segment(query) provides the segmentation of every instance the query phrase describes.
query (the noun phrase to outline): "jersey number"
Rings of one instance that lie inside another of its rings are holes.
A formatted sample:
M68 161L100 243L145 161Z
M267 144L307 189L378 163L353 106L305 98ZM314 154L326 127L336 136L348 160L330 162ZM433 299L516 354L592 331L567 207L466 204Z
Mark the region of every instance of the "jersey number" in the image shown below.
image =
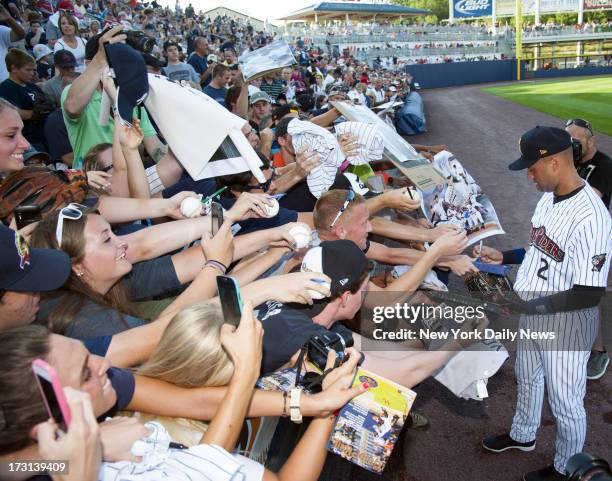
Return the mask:
M545 274L549 267L549 263L548 262L545 258L540 258L542 266L538 269L537 274L538 277L544 280L548 280L546 274Z

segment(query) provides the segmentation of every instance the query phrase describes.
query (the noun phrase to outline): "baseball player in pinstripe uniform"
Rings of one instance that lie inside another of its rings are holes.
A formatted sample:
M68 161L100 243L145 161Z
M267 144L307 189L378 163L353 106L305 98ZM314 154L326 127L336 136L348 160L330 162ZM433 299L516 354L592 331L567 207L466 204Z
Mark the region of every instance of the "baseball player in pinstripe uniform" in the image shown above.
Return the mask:
M482 447L494 452L516 449L527 451L535 449L537 430L539 426L546 385L550 407L557 424L554 465L524 475L524 481L554 481L566 479L565 466L570 456L582 451L586 435L586 415L583 402L586 390L586 369L591 347L597 333L599 311L598 305L605 291L612 247L612 223L609 213L592 188L579 177L574 167L570 135L562 129L551 127L536 127L523 135L520 140L521 158L509 165L511 170L527 169L527 175L543 193L531 220L530 246L527 250L519 249L502 253L492 248L474 249L484 262L521 264L514 288L522 300L515 371L518 386L517 405L510 432L485 439Z

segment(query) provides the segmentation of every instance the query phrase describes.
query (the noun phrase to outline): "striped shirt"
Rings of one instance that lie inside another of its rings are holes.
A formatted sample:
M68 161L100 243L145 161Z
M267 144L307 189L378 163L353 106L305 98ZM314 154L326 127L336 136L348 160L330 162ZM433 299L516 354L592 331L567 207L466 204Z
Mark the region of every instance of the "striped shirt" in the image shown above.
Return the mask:
M575 285L606 287L612 246L612 223L609 212L590 186L586 183L583 187L565 196L555 198L554 193L545 193L538 203L531 221L530 245L519 270L514 288L517 293L522 293L523 298L539 297L553 293L569 290Z
M282 81L275 79L272 83L268 83L263 79L259 88L260 90L265 92L275 101L280 94L283 93L284 85Z

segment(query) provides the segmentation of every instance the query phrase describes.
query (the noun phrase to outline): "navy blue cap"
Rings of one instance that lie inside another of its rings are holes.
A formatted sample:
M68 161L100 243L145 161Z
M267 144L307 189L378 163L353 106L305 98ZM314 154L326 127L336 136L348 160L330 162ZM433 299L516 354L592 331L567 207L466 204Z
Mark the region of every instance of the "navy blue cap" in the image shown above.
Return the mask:
M70 258L65 252L58 250L29 248L24 239L11 229L0 225L0 290L23 292L43 292L60 288L65 282L70 274L71 266Z
M116 108L123 123L132 125L134 107L143 104L149 91L148 76L145 62L140 52L137 51L128 45L123 43L105 44L105 49L109 65L113 69L115 78L114 80L117 88Z
M521 153L521 157L509 165L509 169L515 171L526 169L530 167L542 158L550 156L571 148L571 136L563 129L555 127L541 126L537 126L521 136L519 143Z

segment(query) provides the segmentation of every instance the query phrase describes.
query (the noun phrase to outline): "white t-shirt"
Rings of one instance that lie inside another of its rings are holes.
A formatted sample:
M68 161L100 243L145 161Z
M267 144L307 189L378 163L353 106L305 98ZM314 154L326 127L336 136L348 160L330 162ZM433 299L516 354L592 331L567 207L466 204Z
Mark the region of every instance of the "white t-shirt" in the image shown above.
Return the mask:
M54 52L61 50L67 50L71 52L74 56L76 60L77 64L75 71L81 73L85 70L85 66L84 62L85 58L85 47L86 43L84 39L80 37L75 37L77 44L76 48L72 48L64 41L60 37L57 41L54 48Z
M11 28L4 26L0 26L0 58L2 59L0 62L0 82L2 82L8 78L9 74L4 60L9 48L11 41L10 37L11 35Z

